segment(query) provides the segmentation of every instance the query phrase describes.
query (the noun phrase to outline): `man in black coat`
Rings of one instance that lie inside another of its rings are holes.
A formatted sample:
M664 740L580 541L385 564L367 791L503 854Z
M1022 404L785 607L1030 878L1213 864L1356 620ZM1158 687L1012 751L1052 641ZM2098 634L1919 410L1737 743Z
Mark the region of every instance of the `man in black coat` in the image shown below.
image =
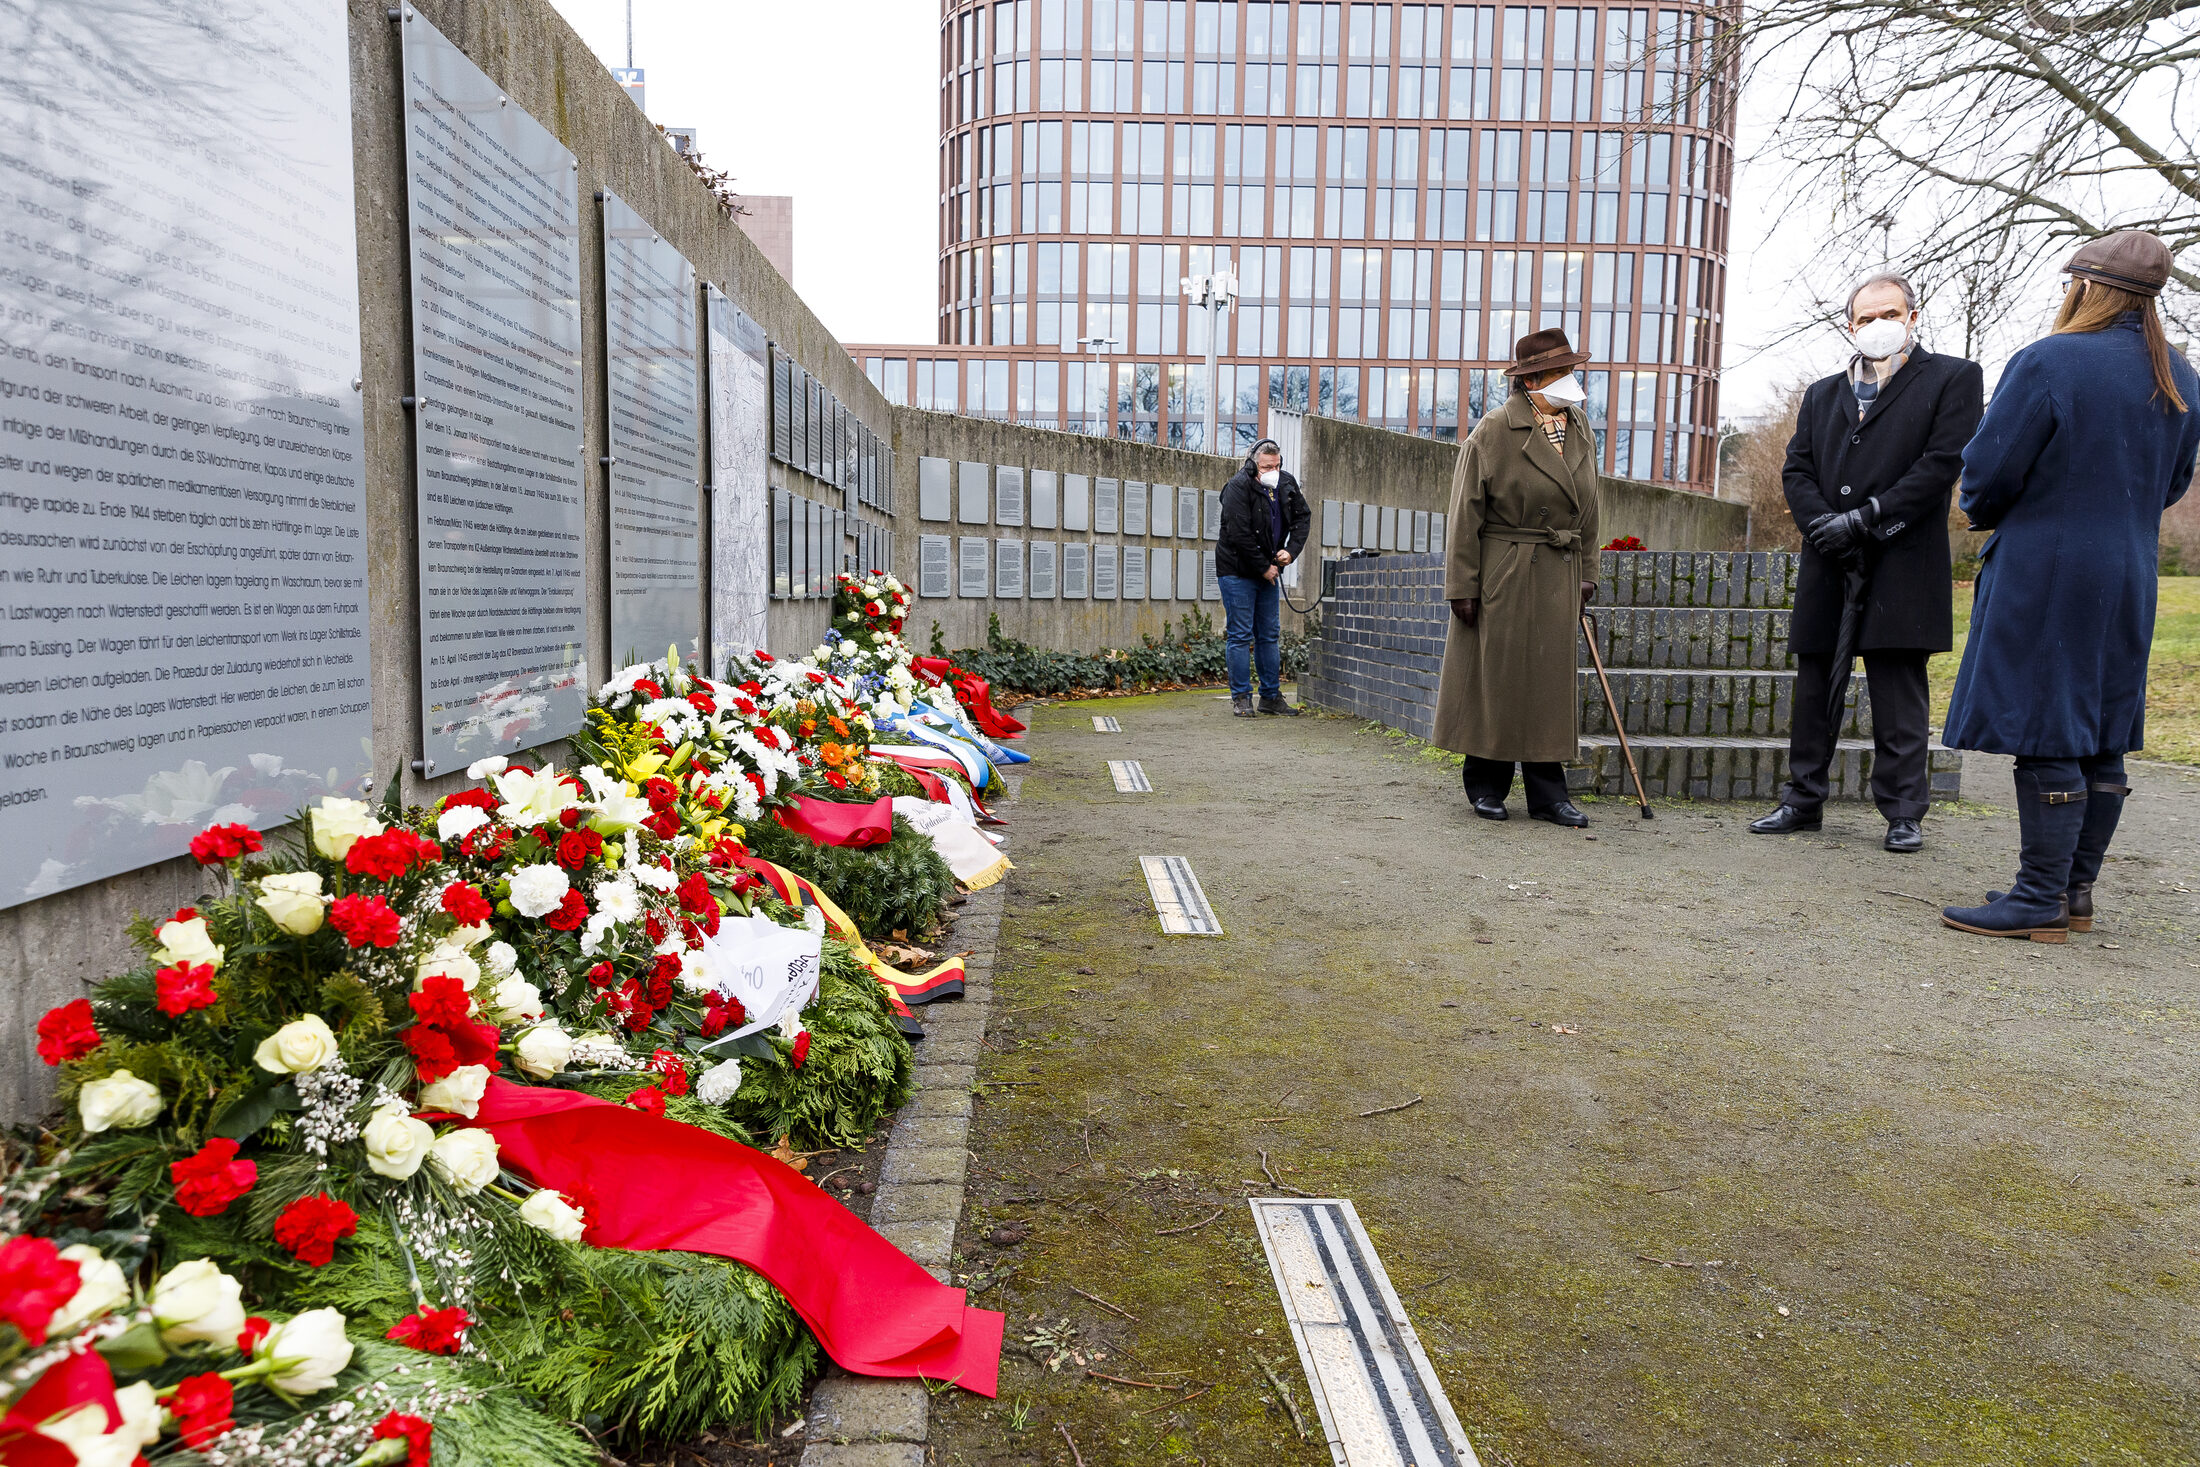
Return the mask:
M1873 796L1888 825L1885 850L1913 854L1924 845L1920 823L1929 808L1927 658L1952 647L1951 555L1947 529L1948 500L1961 472L1961 452L1982 419L1984 375L1976 362L1928 352L1916 343L1917 296L1907 279L1891 275L1872 278L1852 292L1847 312L1856 353L1847 369L1807 388L1783 469L1784 496L1805 539L1788 642L1796 660L1788 783L1778 808L1749 827L1765 835L1818 830L1839 728L1827 705L1849 573L1862 572L1862 619L1855 643L1865 665L1874 741Z
M1262 439L1222 491L1221 516L1216 551L1217 578L1226 617L1226 658L1235 717L1255 717L1252 695L1253 666L1257 652L1261 697L1259 713L1293 716L1298 712L1282 699L1280 684L1280 579L1282 570L1299 556L1309 535L1312 514L1294 476L1282 469L1280 449L1273 440Z

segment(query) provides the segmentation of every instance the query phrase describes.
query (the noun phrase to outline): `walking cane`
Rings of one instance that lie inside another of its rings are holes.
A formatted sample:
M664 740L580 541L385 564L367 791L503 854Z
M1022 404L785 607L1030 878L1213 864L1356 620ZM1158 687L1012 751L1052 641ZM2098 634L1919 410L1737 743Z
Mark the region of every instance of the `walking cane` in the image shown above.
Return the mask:
M1598 650L1594 624L1585 609L1580 617L1583 631L1628 771L1635 786L1642 820L1654 819L1654 813L1644 792L1642 782L1625 735L1622 717L1618 709Z

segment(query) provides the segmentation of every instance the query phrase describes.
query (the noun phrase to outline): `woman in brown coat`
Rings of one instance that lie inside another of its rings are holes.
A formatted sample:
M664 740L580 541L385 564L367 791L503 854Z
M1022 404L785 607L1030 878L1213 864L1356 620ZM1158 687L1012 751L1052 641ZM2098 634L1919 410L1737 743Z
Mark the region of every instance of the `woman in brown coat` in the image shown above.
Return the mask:
M1477 816L1504 821L1514 763L1521 765L1530 816L1564 826L1584 826L1588 819L1567 799L1563 763L1578 758L1577 644L1582 606L1593 597L1598 517L1598 453L1574 370L1589 357L1573 351L1563 330L1545 329L1519 339L1509 375L1516 389L1503 408L1486 416L1460 449L1448 525L1446 591L1452 610L1433 733L1435 744L1466 756L1463 782Z

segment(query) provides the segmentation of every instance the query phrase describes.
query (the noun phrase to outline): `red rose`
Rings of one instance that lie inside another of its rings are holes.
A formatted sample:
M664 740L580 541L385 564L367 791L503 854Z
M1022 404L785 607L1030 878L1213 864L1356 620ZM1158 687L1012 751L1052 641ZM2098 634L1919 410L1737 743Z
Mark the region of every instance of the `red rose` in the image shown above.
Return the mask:
M456 881L447 886L442 895L441 902L443 910L462 926L474 926L488 922L492 915L492 908L478 888L464 881Z
M377 1440L402 1439L407 1443L406 1467L430 1467L432 1454L431 1444L433 1425L429 1420L413 1415L391 1411L373 1428L372 1437Z
M545 924L559 931L573 931L582 926L589 916L589 907L579 890L569 887L557 909L543 917Z
M611 964L607 962L599 962L591 967L585 975L591 987L602 988L609 987L614 980L614 972Z
M32 1347L44 1345L52 1315L75 1295L82 1283L79 1264L59 1257L59 1249L47 1238L23 1235L0 1245L0 1322L12 1324Z
M652 974L645 986L645 994L648 1002L653 1009L662 1009L671 1003L673 995L673 981L658 972Z
M183 1379L166 1402L167 1408L177 1418L181 1434L187 1445L200 1450L232 1429L233 1385L216 1373L207 1373Z
M238 1352L249 1358L254 1354L260 1343L272 1331L271 1321L262 1316L248 1316L236 1339Z
M443 798L440 808L444 810L469 806L493 813L500 803L497 797L489 790L481 788L462 791Z
M175 1018L192 1011L213 1006L220 999L211 984L216 971L212 965L185 962L158 969L155 974L156 1007L163 1013Z
M211 826L192 839L190 846L191 853L203 866L261 851L264 846L260 834L248 826L233 823Z
M578 828L582 818L582 812L576 807L570 807L560 812L558 819L560 826L569 831Z
M677 786L662 776L653 776L644 784L643 793L653 811L661 811L670 807L676 802L678 794Z
M484 826L468 833L460 839L462 852L488 863L495 863L501 856L504 842L494 826Z
M676 1097L683 1096L689 1093L690 1081L684 1060L678 1053L670 1049L660 1048L653 1053L649 1067L663 1077L662 1083L665 1094Z
M795 1038L790 1054L790 1058L793 1068L800 1069L806 1060L811 1044L811 1033L805 1030Z
M716 910L716 901L710 890L707 878L700 872L695 872L675 888L674 895L683 910L700 915L707 910Z
M92 1007L87 999L80 998L46 1012L37 1023L37 1053L46 1064L55 1065L81 1058L99 1047L103 1039L95 1025Z
M727 1027L745 1024L747 1020L745 1006L736 998L712 992L705 996L706 1014L700 1026L701 1037L710 1038L724 1031Z
M436 975L424 980L417 991L408 996L408 1003L417 1018L427 1024L454 1027L468 1022L471 1016L471 996L458 979L445 975Z
M665 1115L666 1096L664 1091L653 1085L637 1089L626 1098L625 1104L646 1114L657 1116Z
M293 1201L279 1214L273 1226L273 1241L288 1250L301 1262L318 1269L332 1260L337 1241L358 1232L358 1216L350 1206L326 1193L317 1193Z
M178 1204L192 1216L209 1217L221 1215L230 1203L249 1192L257 1180L256 1163L235 1159L240 1144L231 1138L214 1137L206 1141L198 1153L170 1164Z
M399 917L381 896L350 895L336 899L329 909L329 923L355 948L372 945L378 948L393 947L399 940Z
M655 835L661 840L670 841L680 834L681 823L675 810L667 809L658 812L641 822L643 828Z
M567 831L558 841L555 858L558 864L572 870L579 870L593 857L600 856L603 849L603 838L596 830L576 830Z
M687 695L687 701L699 713L708 715L716 712L716 703L705 691L697 690Z
M456 1354L462 1346L465 1332L473 1322L464 1308L453 1307L439 1310L424 1310L407 1316L387 1332L386 1338L413 1349L432 1354Z

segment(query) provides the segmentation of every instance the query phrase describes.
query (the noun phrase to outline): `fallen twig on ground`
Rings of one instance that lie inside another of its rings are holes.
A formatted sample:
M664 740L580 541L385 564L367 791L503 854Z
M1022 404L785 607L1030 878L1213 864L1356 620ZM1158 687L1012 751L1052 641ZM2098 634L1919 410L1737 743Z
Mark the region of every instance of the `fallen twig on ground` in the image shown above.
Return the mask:
M1308 1440L1308 1431L1291 1391L1272 1366L1264 1357L1256 1354L1255 1358L1264 1376L1275 1391L1285 1407L1301 1441Z
M1162 1390L1176 1390L1179 1386L1139 1381L1115 1376L1087 1368L1085 1374L1090 1377L1132 1387Z
M1307 1197L1312 1195L1289 1185L1281 1183L1269 1166L1267 1152L1260 1149L1259 1154L1261 1167L1271 1186L1298 1196Z
M1109 1310L1117 1315L1133 1322L1139 1322L1137 1316L1106 1300L1074 1286L1066 1286L1074 1293Z
M1085 1467L1084 1460L1074 1441L1064 1424L1058 1423L1057 1428L1070 1448L1076 1467Z
M1697 1266L1696 1262L1667 1260L1646 1254L1639 1253L1635 1256L1642 1261L1647 1261L1667 1268L1693 1268Z
M1177 1399L1163 1402L1157 1406L1136 1411L1133 1415L1142 1416L1174 1408L1211 1391L1214 1387L1210 1384ZM1171 1387L1176 1389L1181 1387Z
M1166 1236L1186 1233L1197 1230L1220 1218L1228 1208L1217 1208L1214 1213L1197 1223L1188 1226L1158 1231L1154 1236Z
M1411 1287L1403 1291L1405 1295L1431 1288L1455 1276L1456 1270L1439 1276L1426 1282Z
M1397 1104L1359 1113L1359 1118L1366 1118L1399 1111L1410 1108L1423 1102L1426 1097L1418 1094L1410 1100Z
M1888 889L1879 889L1878 894L1893 896L1920 902L1937 908L1943 904L1930 898Z

